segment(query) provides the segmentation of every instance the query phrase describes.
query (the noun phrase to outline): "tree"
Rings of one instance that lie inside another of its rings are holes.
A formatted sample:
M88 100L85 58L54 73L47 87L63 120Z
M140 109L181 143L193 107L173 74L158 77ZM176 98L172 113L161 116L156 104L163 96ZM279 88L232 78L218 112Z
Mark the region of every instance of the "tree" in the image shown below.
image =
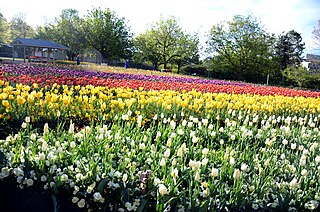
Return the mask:
M178 24L177 20L173 17L166 20L162 18L153 26L152 31L153 38L152 38L155 42L155 44L159 54L162 58L163 64L165 70L167 67L167 63L175 57L177 56L176 51L179 41L179 39L183 37L183 33L181 28Z
M74 9L65 9L60 16L56 21L57 22L55 36L56 36L55 41L71 48L71 51L68 52L68 56L72 61L74 58L76 54L82 53L86 50L87 46L88 46L86 41L85 36L81 30L80 26L81 24L81 20L79 16L78 11Z
M36 38L40 39L51 40L53 41L69 47L72 50L67 52L67 55L70 60L73 60L76 55L85 51L87 47L87 43L84 35L81 29L81 20L78 14L78 11L74 9L64 9L61 14L55 21L55 23L47 24L46 26L37 28L37 33Z
M0 44L3 43L10 43L11 39L10 38L10 25L1 13L0 14Z
M34 38L37 39L50 40L54 41L56 38L56 34L55 36L56 30L56 26L54 24L50 23L43 26L39 26L36 28Z
M176 57L173 58L173 60L178 66L178 72L177 70L178 74L180 70L182 65L186 64L195 63L199 63L199 57L200 59L199 52L199 39L197 35L183 34L183 36L178 40L178 44L176 50L175 48L175 53Z
M199 40L197 35L190 35L183 32L176 19L172 17L166 20L161 17L159 21L154 24L148 29L143 33L136 37L134 42L136 49L135 54L135 58L143 59L146 61L150 61L153 65L156 70L160 64L164 64L164 69L167 69L167 65L169 62L178 64L178 69L180 69L181 65L188 62L197 60L199 57L198 44L199 46Z
M267 33L260 25L254 17L250 16L245 17L237 15L235 15L231 21L218 24L213 26L210 31L207 42L208 47L207 52L213 55L213 58L217 57L220 59L215 61L220 64L215 64L215 67L223 68L222 70L228 71L231 79L240 80L244 80L252 82L260 82L264 81L267 75L273 74L274 71L273 54L274 36ZM215 72L214 66L208 69Z
M24 14L20 13L20 14L12 18L11 23L10 21L11 36L11 40L15 40L17 38L32 38L34 35L34 30L31 26L26 23Z
M147 32L141 34L135 38L133 42L134 44L135 49L133 57L135 61L140 62L142 63L146 61L151 62L155 70L157 70L159 66L162 59L162 58L158 50L155 39L153 39L155 36L153 31L149 30L145 31Z
M284 34L283 32L279 37L277 43L275 47L276 51L276 55L279 59L280 66L282 71L283 70L285 69L289 66L298 66L301 64L302 60L302 54L305 47L305 43L302 43L302 39L301 35L297 32L293 30L292 30Z
M104 10L99 9L95 8L85 17L82 23L82 31L89 45L100 52L104 58L108 61L123 59L127 59L131 57L132 49L132 40L131 42L132 35L129 31L129 29L126 25L123 18L121 19L116 16L116 14L108 9Z

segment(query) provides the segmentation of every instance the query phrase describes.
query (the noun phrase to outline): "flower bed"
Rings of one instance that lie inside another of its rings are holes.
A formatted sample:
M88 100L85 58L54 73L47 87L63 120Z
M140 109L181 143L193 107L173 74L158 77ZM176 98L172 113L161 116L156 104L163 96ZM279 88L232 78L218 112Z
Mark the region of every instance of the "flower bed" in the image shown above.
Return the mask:
M85 77L81 85L68 84L77 79L83 79L84 76L49 74L42 78L37 74L33 83L29 73L21 73L20 78L13 78L12 72L2 70L0 115L1 121L0 126L3 130L0 142L0 179L4 181L13 180L21 189L40 188L57 197L62 193L66 195L66 199L80 209L88 209L96 211L150 211L229 210L234 211L245 210L276 210L306 211L318 208L320 197L319 183L320 151L319 141L320 135L320 99L317 92L297 91L279 88L262 87L251 85L232 85L233 92L223 90L226 85L211 83L196 83L201 85L214 86L221 90L210 92L183 89L157 90L156 84L169 83L175 88L179 85L193 85L192 83L174 82L165 79L159 80L108 79L99 76ZM261 88L273 90L273 94L257 95ZM139 82L154 85L153 89L142 86L134 87L132 85ZM92 83L91 79L101 82L109 81L108 87ZM47 82L49 75L58 80L69 79L62 83L61 81ZM115 81L129 83L129 86L116 87ZM243 87L249 91L238 94L234 93Z

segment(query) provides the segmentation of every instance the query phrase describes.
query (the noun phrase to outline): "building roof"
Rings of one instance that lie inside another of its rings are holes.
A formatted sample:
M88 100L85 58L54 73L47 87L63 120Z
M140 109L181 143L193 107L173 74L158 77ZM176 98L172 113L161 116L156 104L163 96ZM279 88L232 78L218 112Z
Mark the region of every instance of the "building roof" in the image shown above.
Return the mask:
M13 46L26 46L31 47L46 48L55 49L66 50L70 50L70 48L60 44L56 43L52 41L46 40L33 39L25 38L17 38L10 44Z

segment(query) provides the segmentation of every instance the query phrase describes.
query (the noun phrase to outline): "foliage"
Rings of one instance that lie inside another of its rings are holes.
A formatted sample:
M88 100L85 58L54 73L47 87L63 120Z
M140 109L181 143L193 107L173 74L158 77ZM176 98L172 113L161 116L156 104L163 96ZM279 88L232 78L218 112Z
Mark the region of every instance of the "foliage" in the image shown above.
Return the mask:
M17 16L13 17L10 23L11 35L11 39L12 41L16 39L17 38L32 38L34 35L34 31L32 27L26 23L25 19L25 15L21 14L20 14Z
M260 86L242 83L217 80L206 80L193 77L186 78L165 76L126 74L120 71L98 72L70 69L54 67L8 65L1 66L0 121L3 128L14 122L12 130L2 130L8 134L0 139L0 181L14 181L19 189L42 188L52 194L58 195L62 193L68 194L67 199L81 209L96 211L257 211L314 211L319 209L320 194L319 183L320 146L318 140L320 133L320 92L303 91L269 86ZM193 86L192 81L205 87L215 84L220 90L213 91L181 90L173 90L169 87ZM112 82L107 86L93 85L103 81ZM162 83L168 87L157 90L156 86ZM78 80L82 81L83 85L71 85ZM124 87L131 83L137 87ZM222 90L226 84L232 86ZM245 93L237 94L242 88ZM140 86L145 85L148 90Z
M178 68L177 73L179 73L181 66L185 64L190 64L194 63L195 64L199 64L200 57L199 54L199 39L198 35L196 35L184 34L178 41L177 49L175 51L176 56L173 58L173 62L177 64Z
M198 50L199 40L197 35L190 35L183 32L177 21L174 17L170 17L172 18L166 19L162 18L148 29L145 33L143 33L136 37L134 43L136 48L134 57L143 61L149 61L153 64L155 69L158 69L159 65L162 64L164 69L167 69L167 63L177 63L179 72L181 65L188 63L194 62L198 62L199 58L199 54Z
M188 66L183 66L181 69L181 73L186 74L192 75L194 74L198 76L203 76L205 77L207 73L207 70L205 66L201 65L186 65Z
M58 64L72 65L76 65L76 61L64 60L56 60L55 63ZM94 63L86 62L81 62L81 64L82 66L87 65L94 65Z
M244 16L235 15L232 21L215 25L210 30L207 42L208 47L207 52L213 55L212 58L218 57L220 59L215 59L214 66L208 68L217 73L217 67L230 72L231 79L242 80L253 82L264 82L268 73L273 75L275 64L272 57L273 56L273 52L274 37L265 32L256 19L251 16L243 17Z
M81 20L78 14L78 11L74 9L64 9L61 14L60 17L55 20L55 23L48 24L42 27L38 27L37 30L36 38L41 39L51 40L71 48L71 51L68 51L67 54L69 60L74 60L74 58L77 54L82 53L88 48L88 46L84 36L80 28Z
M114 12L109 9L105 9L104 11L100 9L94 8L85 17L82 22L81 27L83 35L85 35L86 40L89 46L99 51L106 60L109 61L123 59L127 59L131 57L132 51L132 43L131 38L132 36L128 28L125 23L124 18L118 18Z
M10 25L2 14L0 12L0 44L3 43L9 44L11 40L10 37L10 33L11 33L10 29Z
M310 71L306 68L302 66L294 67L296 66L290 66L282 71L282 74L287 85L296 86L302 88L304 88L319 89L320 79L320 73L310 73Z
M146 32L141 34L134 39L133 44L134 42L134 47L135 49L133 57L134 61L142 63L146 61L147 62L151 62L154 70L158 70L162 59L161 55L158 53L158 49L156 44L156 40L152 39L155 37L153 32L151 30L147 30Z
M284 34L280 35L277 41L277 43L275 47L275 53L276 57L278 57L281 69L283 70L290 66L298 66L301 64L302 60L302 55L304 48L305 50L305 45L302 41L302 37L301 37L300 33L297 32L293 30L292 30Z
M61 18L56 20L57 23L55 28L56 32L56 39L55 39L57 42L62 44L71 48L71 52L68 53L68 56L72 61L76 54L83 53L88 47L85 37L81 31L80 29L81 19L79 18L78 11L77 11L73 9L65 9L60 16L60 17Z

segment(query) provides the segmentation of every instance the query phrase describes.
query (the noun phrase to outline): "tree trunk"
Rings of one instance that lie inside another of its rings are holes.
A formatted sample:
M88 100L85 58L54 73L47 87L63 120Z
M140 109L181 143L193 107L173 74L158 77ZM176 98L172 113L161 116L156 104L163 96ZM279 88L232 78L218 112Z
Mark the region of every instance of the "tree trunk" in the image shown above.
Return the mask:
M179 74L181 67L181 61L178 61L177 65L178 65L177 75L178 74Z
M167 61L168 60L164 59L164 69L167 69Z

